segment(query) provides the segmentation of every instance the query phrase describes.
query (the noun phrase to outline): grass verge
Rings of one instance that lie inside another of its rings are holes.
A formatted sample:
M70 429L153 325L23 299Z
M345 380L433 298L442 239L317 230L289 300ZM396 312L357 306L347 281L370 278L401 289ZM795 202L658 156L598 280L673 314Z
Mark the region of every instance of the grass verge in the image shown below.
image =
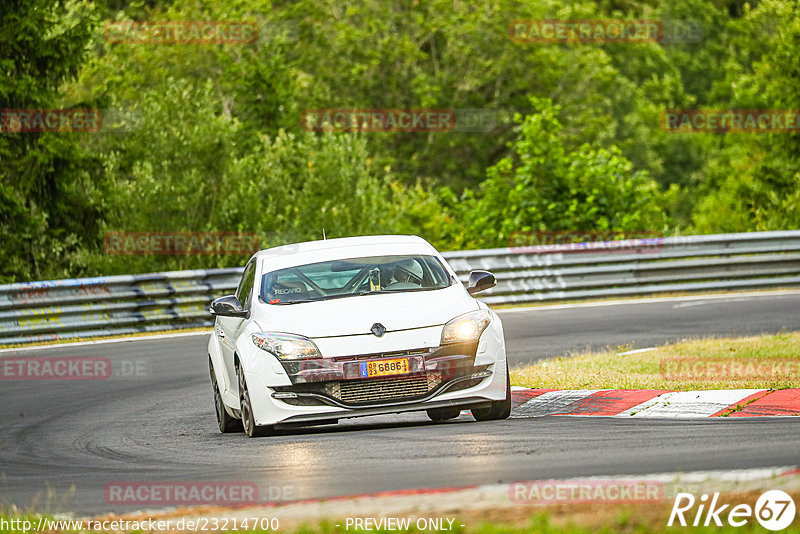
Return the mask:
M800 387L800 333L783 333L775 335L735 338L700 339L663 346L650 351L625 354L631 347L622 346L600 352L558 357L538 362L532 365L511 370L511 384L525 387L559 389L663 389L676 391L706 389L732 389L743 388L780 389Z
M734 505L746 505L753 510L762 491L720 493L718 508L727 505L718 518L722 526L702 526L707 515L696 507L685 514L687 527L679 526L677 522L671 527L666 526L673 507L673 499L666 499L658 503L645 503L625 504L602 502L565 503L554 505L521 505L509 504L501 507L475 510L468 505L456 510L433 513L390 514L378 513L366 517L386 517L409 518L410 528L376 529L365 530L348 526L343 518L296 521L286 524L282 521L275 530L252 529L246 532L272 534L307 534L390 533L447 532L451 534L534 534L542 533L565 534L617 533L630 534L659 534L681 532L749 533L754 532L767 532L752 515L746 518L744 526L734 527L728 524L728 514ZM29 534L36 531L41 516L33 514L0 513L0 533ZM445 528L422 530L415 526L419 517L437 518ZM60 528L51 522L41 526L49 532L78 533L75 528ZM784 534L800 534L800 520L796 517L792 524L780 531ZM787 493L796 502L800 502L800 492L791 490ZM698 527L690 526L698 511L702 514ZM222 532L219 527L215 528L210 523L204 532ZM105 534L111 531L89 529L82 532ZM144 528L135 532L165 532ZM172 522L171 532L182 531ZM130 530L119 530L115 532L134 532ZM352 517L365 517L361 513ZM262 511L258 516L265 517Z

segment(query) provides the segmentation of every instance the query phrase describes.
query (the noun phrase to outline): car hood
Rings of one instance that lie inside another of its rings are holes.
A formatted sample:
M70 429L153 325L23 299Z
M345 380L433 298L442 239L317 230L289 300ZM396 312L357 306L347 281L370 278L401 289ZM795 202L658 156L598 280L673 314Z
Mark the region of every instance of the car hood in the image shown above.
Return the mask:
M257 306L254 319L263 331L281 332L297 334L312 338L346 336L370 333L371 326L377 323L383 324L387 332L442 325L458 315L479 309L477 301L470 296L460 284L439 290L384 294L376 294L289 305L272 305L261 303Z

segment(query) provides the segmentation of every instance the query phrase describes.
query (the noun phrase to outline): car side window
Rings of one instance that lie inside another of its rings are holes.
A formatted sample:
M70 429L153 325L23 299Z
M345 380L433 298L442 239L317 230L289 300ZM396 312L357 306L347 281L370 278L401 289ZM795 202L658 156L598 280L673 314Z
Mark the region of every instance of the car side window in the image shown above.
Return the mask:
M238 298L244 309L249 309L251 291L253 287L255 278L255 268L256 262L252 260L246 267L242 276L242 278L236 293L236 297Z

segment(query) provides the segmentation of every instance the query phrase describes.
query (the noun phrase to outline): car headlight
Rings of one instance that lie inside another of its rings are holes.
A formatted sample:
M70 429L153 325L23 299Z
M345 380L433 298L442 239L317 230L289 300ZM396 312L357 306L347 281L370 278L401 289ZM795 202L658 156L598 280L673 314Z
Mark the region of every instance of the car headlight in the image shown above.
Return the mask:
M448 322L444 327L442 333L441 344L445 344L478 340L483 331L485 330L491 321L491 314L486 310L477 310L457 317Z
M254 333L251 337L255 345L261 349L270 353L283 360L291 360L321 358L322 356L315 344L307 338L297 335L278 333Z

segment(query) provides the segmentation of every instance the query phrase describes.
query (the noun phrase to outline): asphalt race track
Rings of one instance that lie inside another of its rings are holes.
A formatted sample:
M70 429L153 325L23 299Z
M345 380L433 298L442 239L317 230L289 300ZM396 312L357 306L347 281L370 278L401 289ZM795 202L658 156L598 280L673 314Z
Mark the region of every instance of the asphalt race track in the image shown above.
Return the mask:
M39 497L39 511L69 510L81 513L135 510L105 503L103 490L106 484L127 481L248 481L257 483L264 501L277 495L293 500L413 488L429 488L552 478L800 465L800 418L672 420L631 420L595 417L549 417L477 423L466 415L451 423L432 424L423 413L342 421L339 425L290 430L269 438L249 439L242 434L222 435L216 429L207 367L205 335L4 352L0 356L96 356L110 358L116 374L106 381L0 381L0 501L25 505ZM511 365L578 350L632 343L633 349L700 335L738 335L800 329L800 292L571 307L502 312Z

